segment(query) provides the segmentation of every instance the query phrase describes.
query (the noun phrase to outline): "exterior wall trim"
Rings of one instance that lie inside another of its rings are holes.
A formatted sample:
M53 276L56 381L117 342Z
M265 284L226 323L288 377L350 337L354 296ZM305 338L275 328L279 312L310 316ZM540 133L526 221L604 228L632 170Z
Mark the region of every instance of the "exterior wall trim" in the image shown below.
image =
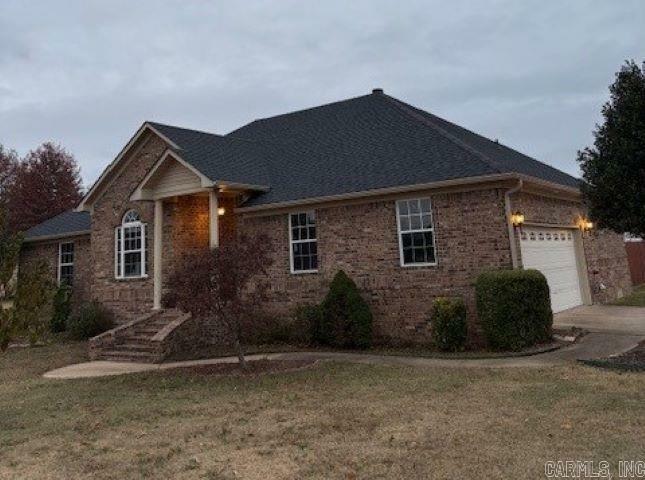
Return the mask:
M491 182L510 180L520 180L557 191L579 200L581 196L579 189L544 181L533 177L510 173L488 175L462 178L428 183L384 188L325 196L307 198L247 207L239 207L235 209L236 213L259 213L268 215L275 214L274 210L293 207L323 203L352 200L364 198L368 199L377 196L400 193L409 193L422 190L428 190L460 186L474 185Z
M130 201L155 200L165 198L165 195L158 196L146 194L144 191L146 185L152 177L166 161L170 158L174 159L183 166L199 177L202 188L197 190L193 189L189 191L181 191L173 192L172 195L166 195L171 197L176 196L195 193L199 191L205 191L215 185L213 181L208 178L183 159L176 153L168 149L147 173L130 197Z
M61 234L42 236L24 239L23 243L33 243L44 242L54 240L62 240L68 238L83 236L88 236L91 234L91 230L83 230L85 231L72 232L68 232Z
M139 139L148 131L152 132L173 148L180 149L177 145L168 138L162 134L155 128L151 126L148 122L145 122L137 131L119 153L115 159L109 164L81 201L75 211L91 211L92 207L90 201L92 197L97 195L103 183L107 180L107 176L114 171L121 161Z

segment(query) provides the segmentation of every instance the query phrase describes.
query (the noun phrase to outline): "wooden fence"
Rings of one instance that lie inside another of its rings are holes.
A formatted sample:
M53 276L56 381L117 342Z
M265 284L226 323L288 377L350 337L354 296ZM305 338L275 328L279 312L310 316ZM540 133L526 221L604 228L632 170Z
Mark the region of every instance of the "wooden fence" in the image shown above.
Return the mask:
M637 285L645 283L645 241L641 241L639 242L626 242L625 246L627 253L629 266L633 284Z

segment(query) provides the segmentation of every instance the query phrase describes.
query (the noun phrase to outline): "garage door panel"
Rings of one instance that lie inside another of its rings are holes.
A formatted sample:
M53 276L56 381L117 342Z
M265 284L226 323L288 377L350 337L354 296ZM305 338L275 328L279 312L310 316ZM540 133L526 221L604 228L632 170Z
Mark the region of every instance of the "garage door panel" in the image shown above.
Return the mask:
M564 310L582 304L581 290L572 231L564 229L534 228L527 228L522 233L520 237L522 260L525 269L533 268L541 271L545 276L549 285L553 312Z

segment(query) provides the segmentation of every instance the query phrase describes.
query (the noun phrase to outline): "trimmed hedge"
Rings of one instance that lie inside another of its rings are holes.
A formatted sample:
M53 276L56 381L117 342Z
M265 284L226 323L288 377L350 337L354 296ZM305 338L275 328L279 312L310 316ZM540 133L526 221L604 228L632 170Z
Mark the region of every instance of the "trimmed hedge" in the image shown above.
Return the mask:
M476 282L476 291L478 315L486 338L492 349L517 351L551 339L553 316L550 304L549 288L546 279L542 273L536 270L501 270L486 272L479 275Z
M457 351L462 350L466 342L467 336L467 320L466 307L462 298L455 298L439 297L433 303L431 319L433 340L438 348L443 351Z
M356 284L341 270L337 272L331 283L329 291L321 306L321 310L319 322L313 329L314 336L313 340L317 343L343 348L368 348L372 343L372 314L368 305L361 296ZM312 310L311 315L317 315Z

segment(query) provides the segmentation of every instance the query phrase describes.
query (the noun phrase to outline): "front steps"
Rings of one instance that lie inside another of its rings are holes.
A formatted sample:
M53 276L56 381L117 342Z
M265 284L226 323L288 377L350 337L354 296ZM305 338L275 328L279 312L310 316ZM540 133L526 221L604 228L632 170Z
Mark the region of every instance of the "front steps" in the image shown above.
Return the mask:
M159 363L174 350L179 336L177 333L184 329L183 326L191 319L190 315L174 309L168 309L152 312L90 339L90 359L95 360L101 360L146 363Z

